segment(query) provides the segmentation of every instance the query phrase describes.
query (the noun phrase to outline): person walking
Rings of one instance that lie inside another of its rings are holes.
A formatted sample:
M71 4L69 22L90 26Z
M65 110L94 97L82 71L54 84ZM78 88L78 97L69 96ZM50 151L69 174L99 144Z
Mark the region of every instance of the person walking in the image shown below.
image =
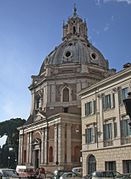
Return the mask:
M39 178L41 179L45 179L45 171L44 167L43 167L39 169Z
M39 178L39 169L38 167L35 171L35 174L36 178Z

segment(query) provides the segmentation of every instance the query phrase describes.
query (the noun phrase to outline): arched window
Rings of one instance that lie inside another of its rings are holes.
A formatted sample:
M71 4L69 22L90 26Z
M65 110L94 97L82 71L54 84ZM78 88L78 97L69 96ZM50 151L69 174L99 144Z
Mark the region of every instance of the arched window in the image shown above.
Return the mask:
M35 109L39 109L41 106L41 99L39 95L38 94L35 98Z
M36 99L36 108L38 109L40 106L40 97Z
M49 149L49 162L53 162L53 148L52 145Z
M88 168L87 169L88 173L86 174L90 174L95 171L96 171L96 160L94 155L90 155L87 160L87 166Z
M66 86L63 90L63 102L69 102L69 90Z
M73 26L73 34L77 33L76 32L76 28L77 27Z

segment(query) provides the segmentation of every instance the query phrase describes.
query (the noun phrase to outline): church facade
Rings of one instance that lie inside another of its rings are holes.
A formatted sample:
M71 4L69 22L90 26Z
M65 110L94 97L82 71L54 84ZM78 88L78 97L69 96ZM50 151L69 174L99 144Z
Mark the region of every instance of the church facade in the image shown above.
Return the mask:
M106 77L112 75L115 71L109 69L108 62L104 57L100 51L89 42L87 33L88 29L85 21L77 15L76 8L74 8L73 15L67 19L67 23L63 24L63 34L62 43L51 52L45 59L42 64L38 75L32 75L32 83L29 88L32 96L32 103L30 115L25 125L19 128L19 145L18 164L23 164L32 165L36 168L42 166L48 171L52 171L58 167L62 169L70 169L76 166L81 166L82 135L81 131L81 104L79 95L80 91L88 87Z

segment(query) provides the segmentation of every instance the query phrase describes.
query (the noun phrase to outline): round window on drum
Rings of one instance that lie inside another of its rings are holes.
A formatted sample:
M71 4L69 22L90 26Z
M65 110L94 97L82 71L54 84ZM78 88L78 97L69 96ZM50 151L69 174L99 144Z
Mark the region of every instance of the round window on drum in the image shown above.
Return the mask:
M93 52L93 53L90 54L91 59L93 60L97 60L98 58L97 54Z
M66 51L68 52L65 52L65 55L68 59L71 55L71 52L70 51Z

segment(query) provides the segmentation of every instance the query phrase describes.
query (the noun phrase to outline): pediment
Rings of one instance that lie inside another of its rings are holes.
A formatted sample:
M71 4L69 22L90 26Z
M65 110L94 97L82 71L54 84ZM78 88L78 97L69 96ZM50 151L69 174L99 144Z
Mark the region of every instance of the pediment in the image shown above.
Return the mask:
M39 111L38 111L35 118L35 121L42 120L46 120L46 116L42 113Z

